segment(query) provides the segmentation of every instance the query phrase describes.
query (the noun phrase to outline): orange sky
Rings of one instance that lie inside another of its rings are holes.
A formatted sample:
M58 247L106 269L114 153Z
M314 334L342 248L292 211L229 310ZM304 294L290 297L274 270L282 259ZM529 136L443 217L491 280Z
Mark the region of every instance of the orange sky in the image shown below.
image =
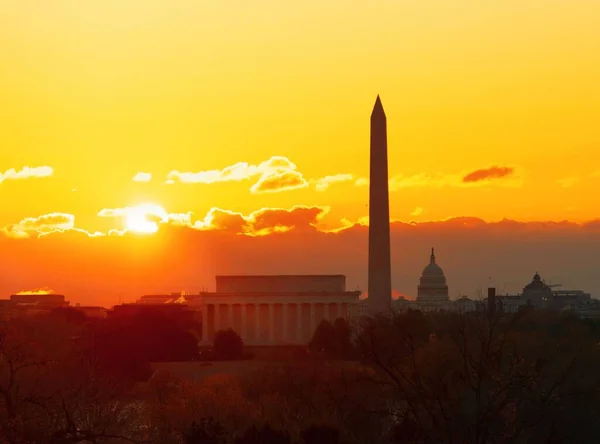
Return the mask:
M291 2L277 1L123 0L24 0L0 3L0 201L0 225L10 237L24 238L55 229L79 228L91 233L132 228L153 232L154 223L130 208L146 203L158 219L205 229L213 225L207 214L215 207L256 219L264 208L290 209L295 205L329 207L318 223L320 229L336 229L365 218L367 211L368 136L370 112L377 94L381 94L388 119L392 219L404 221L440 220L458 216L473 216L489 220L568 220L579 222L597 219L597 196L600 192L600 132L597 127L600 113L600 2L593 0L563 1L529 0L488 1L456 0L349 2L343 0ZM240 231L268 233L274 227L253 225Z
M102 209L120 208L150 201L173 213L195 212L201 219L212 206L249 214L264 207L288 208L296 204L331 206L326 223L335 228L343 217L354 221L366 215L367 188L354 185L368 170L368 119L376 94L381 93L389 121L390 177L402 176L401 189L391 194L391 214L394 219L436 220L465 214L495 221L505 217L522 220L587 220L596 218L596 196L600 189L597 118L600 108L600 28L596 26L600 5L597 1L558 2L542 0L481 2L462 0L347 2L339 0L294 3L274 1L236 1L160 0L66 1L24 0L0 5L0 92L2 128L0 135L0 171L48 165L54 171L50 178L0 181L0 226L55 212L75 215L75 225L92 231L123 227L119 220L97 217ZM273 156L284 156L296 166L308 186L293 190L256 194L249 191L260 176L237 182L210 184L164 183L172 170L195 173L222 168L244 161L256 166ZM495 165L516 168L510 177L470 187L457 186L456 177ZM348 179L317 192L315 180L338 174L352 175ZM151 183L138 183L131 179L139 172L152 173Z

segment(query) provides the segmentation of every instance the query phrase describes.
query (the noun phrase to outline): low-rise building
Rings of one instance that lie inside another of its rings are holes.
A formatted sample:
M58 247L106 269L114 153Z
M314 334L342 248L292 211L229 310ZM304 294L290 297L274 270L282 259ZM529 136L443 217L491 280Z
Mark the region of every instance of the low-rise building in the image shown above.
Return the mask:
M195 295L186 296L187 303L191 309L199 309L202 313L202 344L211 344L217 331L230 328L237 332L247 345L265 345L308 344L315 329L321 320L334 321L338 318L349 320L353 306L358 303L360 291L346 291L345 284L346 278L342 275L279 275L251 276L216 276L216 292L206 292Z

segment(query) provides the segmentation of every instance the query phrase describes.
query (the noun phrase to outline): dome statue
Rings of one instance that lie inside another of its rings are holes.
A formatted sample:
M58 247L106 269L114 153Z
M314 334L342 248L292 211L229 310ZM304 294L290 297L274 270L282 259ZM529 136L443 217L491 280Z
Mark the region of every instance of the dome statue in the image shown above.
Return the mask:
M432 248L429 263L423 270L418 289L417 300L444 301L449 301L448 288L443 270L436 262L436 260L434 248Z
M434 248L432 248L430 258L430 262L424 269L421 276L436 277L444 277L444 273L440 266L436 262Z
M547 293L552 291L550 287L543 282L538 272L536 272L534 276L532 281L523 288L523 293Z

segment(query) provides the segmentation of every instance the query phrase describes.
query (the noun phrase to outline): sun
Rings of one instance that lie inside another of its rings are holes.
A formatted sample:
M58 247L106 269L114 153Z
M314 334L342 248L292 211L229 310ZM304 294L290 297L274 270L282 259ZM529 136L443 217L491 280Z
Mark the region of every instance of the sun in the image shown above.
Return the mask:
M159 223L166 222L168 221L168 214L163 208L155 204L143 204L127 208L125 214L125 226L128 231L141 234L152 234L157 232L159 228Z

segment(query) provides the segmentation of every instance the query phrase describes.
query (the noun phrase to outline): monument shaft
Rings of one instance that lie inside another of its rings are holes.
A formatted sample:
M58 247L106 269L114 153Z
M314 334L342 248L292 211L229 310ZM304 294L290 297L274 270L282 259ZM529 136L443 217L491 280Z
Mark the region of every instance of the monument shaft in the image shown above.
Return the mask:
M389 311L391 307L391 264L390 241L389 195L388 176L387 141L387 128L386 117L381 101L378 95L371 117L370 140L370 170L369 213L368 300L370 315Z

